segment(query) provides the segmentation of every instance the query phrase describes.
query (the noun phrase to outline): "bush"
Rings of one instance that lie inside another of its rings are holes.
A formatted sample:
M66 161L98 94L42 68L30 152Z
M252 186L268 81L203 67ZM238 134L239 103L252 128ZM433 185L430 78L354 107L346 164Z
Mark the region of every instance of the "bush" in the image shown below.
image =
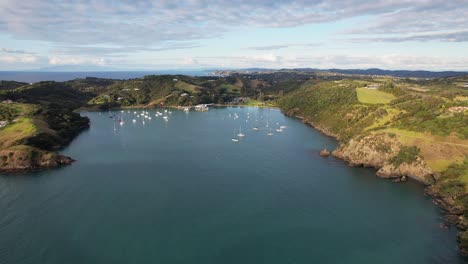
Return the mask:
M441 183L440 188L440 192L442 195L452 197L450 198L455 199L465 193L465 185L463 182L456 180L450 180L445 182Z
M397 155L392 158L391 161L392 164L397 167L404 163L410 164L414 162L419 154L420 153L420 149L418 147L414 146L404 146L400 148L400 150Z

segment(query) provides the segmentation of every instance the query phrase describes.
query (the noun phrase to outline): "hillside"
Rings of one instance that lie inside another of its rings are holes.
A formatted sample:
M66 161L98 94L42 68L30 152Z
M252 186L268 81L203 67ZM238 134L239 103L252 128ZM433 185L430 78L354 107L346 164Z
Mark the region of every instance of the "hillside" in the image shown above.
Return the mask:
M464 231L468 225L468 214L464 215L468 208L468 90L457 84L467 81L464 77L424 81L410 81L402 79L377 79L359 80L349 79L338 81L307 82L299 89L278 100L278 104L288 115L300 117L305 122L328 134L337 138L341 144L332 154L348 162L353 166L364 166L378 168L377 175L384 178L393 178L397 181L403 181L410 177L429 185L428 192L438 198L438 203L449 212L448 218ZM462 232L460 238L465 254L468 244L468 232Z
M43 82L4 91L0 94L0 98L14 101L6 103L0 103L0 118L4 121L4 126L0 131L0 171L11 171L37 169L49 167L54 167L71 163L72 159L53 152L68 144L79 132L89 126L89 119L81 117L78 113L72 111L80 106L87 96L62 83L48 82Z
M81 109L100 109L134 107L184 106L206 103L258 105L277 105L288 115L299 117L306 123L335 138L341 143L332 154L354 166L376 167L378 176L400 182L410 177L427 185L427 190L448 213L447 219L461 228L460 241L464 253L468 253L468 212L468 91L465 86L468 81L468 76L451 77L435 79L416 79L335 75L291 72L277 73L237 73L224 77L194 77L179 75L152 75L130 80L117 80L93 78L77 79L65 82L41 82L32 84L14 83L0 92L0 100L13 100L0 104L0 119L3 123L0 133L0 170L23 170L57 166L71 163L72 159L53 152L68 144L81 131L89 126L87 118L82 117L74 110Z

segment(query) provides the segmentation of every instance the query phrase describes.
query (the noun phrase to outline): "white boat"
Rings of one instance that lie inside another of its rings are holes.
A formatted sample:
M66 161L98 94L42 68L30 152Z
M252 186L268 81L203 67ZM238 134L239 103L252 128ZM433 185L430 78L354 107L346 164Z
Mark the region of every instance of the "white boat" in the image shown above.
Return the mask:
M255 131L259 131L259 128L257 127L253 127L254 132Z
M236 138L235 132L234 130L234 137L232 138L232 142L237 142L235 143L239 142L239 138L237 136Z
M133 119L132 122L135 123L136 123L136 119Z
M241 128L240 126L239 133L236 135L239 137L244 137L246 136L242 133Z
M280 129L285 129L287 127L285 126L280 126Z
M122 116L121 115L119 123L121 126L124 125L124 121Z
M163 116L164 121L168 121L168 117L167 116Z
M276 129L276 132L280 132L284 131L280 128Z
M268 137L269 136L273 136L273 133L271 131L271 127L268 134L267 132Z
M118 130L117 129L114 121L114 131Z

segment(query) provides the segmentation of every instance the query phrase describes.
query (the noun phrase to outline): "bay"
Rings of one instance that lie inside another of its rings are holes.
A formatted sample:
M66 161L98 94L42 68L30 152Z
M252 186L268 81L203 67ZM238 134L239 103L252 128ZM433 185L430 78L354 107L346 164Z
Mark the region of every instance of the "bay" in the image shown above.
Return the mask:
M414 182L399 184L376 178L374 169L350 167L340 160L319 157L319 150L323 148L334 149L338 143L295 119L285 117L279 110L264 108L213 108L206 112L188 112L172 110L167 122L153 110L134 109L109 113L126 123L121 126L105 112L82 112L91 119L91 126L61 152L78 160L73 165L52 170L0 176L0 263L279 263L463 263L457 252L456 229L441 229L443 214L423 192L423 186ZM231 140L240 128L245 135L237 144ZM148 111L151 120L136 117L135 112ZM268 137L267 119L274 135ZM282 132L275 132L279 126L286 126ZM260 131L252 130L257 125Z

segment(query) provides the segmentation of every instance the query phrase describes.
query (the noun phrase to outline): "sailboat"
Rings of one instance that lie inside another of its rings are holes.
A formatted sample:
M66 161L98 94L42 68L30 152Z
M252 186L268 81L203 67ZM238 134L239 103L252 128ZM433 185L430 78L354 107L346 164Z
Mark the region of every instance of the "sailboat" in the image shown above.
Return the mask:
M118 130L117 129L116 126L115 121L113 122L114 126L114 131Z
M124 125L124 123L122 115L121 114L119 123L121 126Z
M240 138L236 137L235 130L234 133L234 137L232 139L233 142L239 142L239 139Z
M240 132L236 135L239 137L244 137L246 136L242 133L241 128L240 126L239 131Z
M271 127L268 134L267 132L268 137L269 136L273 136L273 133L271 131Z

